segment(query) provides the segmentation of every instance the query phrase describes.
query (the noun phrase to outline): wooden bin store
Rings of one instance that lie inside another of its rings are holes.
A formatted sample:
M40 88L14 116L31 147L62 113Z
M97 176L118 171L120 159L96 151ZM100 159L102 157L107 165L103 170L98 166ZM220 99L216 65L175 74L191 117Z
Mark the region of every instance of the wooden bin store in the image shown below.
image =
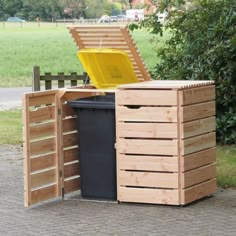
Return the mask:
M215 88L213 82L209 81L148 81L118 86L115 90L94 89L90 86L82 88L61 89L24 94L23 103L24 143L24 173L25 207L42 201L61 196L73 191L80 189L80 173L78 147L77 141L79 137L76 127L77 118L73 109L67 105L67 101L79 98L114 92L116 99L116 126L117 176L117 201L122 202L149 203L175 205L184 205L201 198L213 194L216 190L216 176L215 163L216 159L215 126Z

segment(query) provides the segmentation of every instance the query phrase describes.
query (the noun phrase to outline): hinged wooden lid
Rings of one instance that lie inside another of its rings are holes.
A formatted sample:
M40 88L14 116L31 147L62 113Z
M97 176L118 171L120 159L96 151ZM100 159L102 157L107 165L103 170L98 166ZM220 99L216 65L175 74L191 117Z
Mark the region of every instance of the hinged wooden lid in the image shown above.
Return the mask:
M97 25L83 25L67 26L79 50L87 48L106 48L123 50L124 52L128 53L131 63L132 61L134 71L139 81L147 81L152 79L140 55L129 31L127 25L101 25L95 24Z
M119 89L180 89L198 87L212 85L214 84L214 81L204 81L198 80L194 81L184 80L153 80L151 81L142 82L131 84L127 84L118 86Z

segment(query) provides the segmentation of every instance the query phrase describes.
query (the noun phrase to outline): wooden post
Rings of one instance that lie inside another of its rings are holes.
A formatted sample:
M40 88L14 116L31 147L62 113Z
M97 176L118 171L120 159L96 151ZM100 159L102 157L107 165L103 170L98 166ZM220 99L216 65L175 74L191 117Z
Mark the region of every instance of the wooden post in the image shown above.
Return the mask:
M32 91L40 91L40 68L39 66L35 66L33 67L32 82Z

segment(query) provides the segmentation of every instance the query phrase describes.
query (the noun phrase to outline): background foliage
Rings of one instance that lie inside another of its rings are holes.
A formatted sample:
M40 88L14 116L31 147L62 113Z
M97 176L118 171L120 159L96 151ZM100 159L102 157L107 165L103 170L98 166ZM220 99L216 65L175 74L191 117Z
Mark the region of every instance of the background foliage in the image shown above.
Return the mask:
M33 21L38 17L45 21L49 21L62 18L78 18L82 17L87 18L99 18L102 14L112 15L116 15L120 14L130 7L128 0L119 0L115 1L103 0L0 0L0 20L5 20L9 17L16 16L21 17L29 21Z
M199 0L187 11L172 11L166 25L162 25L156 22L156 14L153 14L148 21L144 22L144 26L150 28L151 32L158 35L162 35L162 30L164 26L172 35L163 47L160 47L157 51L158 62L152 70L152 74L154 78L168 79L193 80L214 80L216 85L216 99L217 121L217 141L222 144L231 144L236 143L236 1L228 0Z

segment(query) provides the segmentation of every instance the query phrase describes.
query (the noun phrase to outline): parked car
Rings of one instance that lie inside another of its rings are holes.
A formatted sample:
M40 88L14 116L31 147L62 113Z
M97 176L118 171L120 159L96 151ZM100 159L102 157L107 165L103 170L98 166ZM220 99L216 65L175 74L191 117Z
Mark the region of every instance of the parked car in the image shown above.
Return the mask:
M7 22L27 22L25 20L19 17L9 17L7 20Z
M107 15L105 15L101 16L101 17L98 21L98 23L104 23L111 22L111 18Z
M112 22L117 22L117 16L110 16L111 23Z

